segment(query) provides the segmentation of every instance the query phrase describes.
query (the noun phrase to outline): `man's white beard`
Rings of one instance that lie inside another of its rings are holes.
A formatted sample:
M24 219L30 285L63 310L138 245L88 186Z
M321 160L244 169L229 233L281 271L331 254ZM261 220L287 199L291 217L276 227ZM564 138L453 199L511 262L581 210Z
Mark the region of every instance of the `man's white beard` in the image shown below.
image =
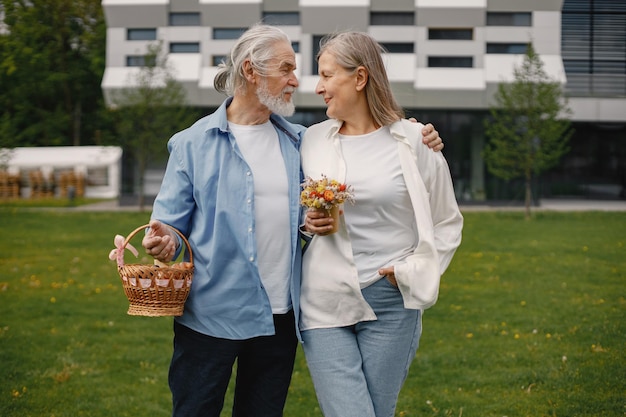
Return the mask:
M273 96L267 89L267 84L262 82L256 92L256 94L260 102L268 108L271 112L287 118L295 113L295 106L291 99L287 102L283 97L284 93L289 92L293 93L294 89L291 87L286 87L279 95Z

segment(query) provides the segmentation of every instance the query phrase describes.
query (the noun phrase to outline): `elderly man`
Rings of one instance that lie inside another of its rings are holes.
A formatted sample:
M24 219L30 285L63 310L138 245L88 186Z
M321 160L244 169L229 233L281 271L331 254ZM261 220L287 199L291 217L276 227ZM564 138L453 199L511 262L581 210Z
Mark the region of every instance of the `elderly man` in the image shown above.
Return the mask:
M297 323L301 261L300 241L298 233L299 218L300 166L299 144L305 128L288 122L284 117L294 113L292 97L298 85L295 54L288 38L279 28L265 25L254 25L240 37L215 79L215 88L229 97L217 110L171 138L167 144L170 155L162 185L154 204L150 228L143 241L145 250L156 259L167 263L177 256L181 246L179 239L164 223L179 230L187 237L194 255L195 275L184 314L174 320L174 350L169 372L169 383L173 398L173 416L220 416L233 365L237 360L237 373L232 416L282 417L298 341ZM437 133L429 124L427 141L433 147L443 147Z

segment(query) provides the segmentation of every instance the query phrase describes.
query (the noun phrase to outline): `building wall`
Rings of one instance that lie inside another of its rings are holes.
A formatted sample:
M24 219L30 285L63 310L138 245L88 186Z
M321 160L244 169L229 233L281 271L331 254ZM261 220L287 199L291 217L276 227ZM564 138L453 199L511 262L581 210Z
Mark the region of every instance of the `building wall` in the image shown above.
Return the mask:
M294 99L298 112L293 120L305 124L324 119L324 103L315 93L317 78L315 55L320 37L335 30L358 30L368 32L391 51L384 56L395 96L407 112L426 122L433 122L446 141L446 156L452 169L459 199L481 199L492 186L480 155L485 141L482 123L499 83L513 80L513 69L523 61L524 44L532 42L549 76L561 83L570 97L569 102L577 131L606 140L614 151L604 166L588 155L597 151L573 149L571 158L561 164L571 172L581 173L578 182L623 183L626 162L626 0L386 0L102 0L108 27L106 68L102 83L105 98L110 101L111 92L127 86L139 67L128 66L129 57L140 56L151 42L162 41L166 51L178 44L197 44L197 52L169 53L169 61L186 90L191 105L213 109L225 98L214 90L213 81L220 57L227 54L241 31L264 18L281 26L295 45L300 85ZM189 27L169 23L172 16L178 13L197 13L197 22ZM153 29L153 40L129 40L129 34L135 29ZM583 133L575 133L572 146L586 147ZM547 175L566 178L566 171Z
M486 109L499 82L513 80L513 67L522 61L522 53L486 53L487 45L493 43L524 44L532 41L550 76L564 84L567 80L561 53L561 18L562 0L407 0L390 2L381 0L160 0L103 0L107 24L107 65L102 84L107 100L111 90L122 88L137 69L126 65L128 56L143 54L151 40L127 40L128 29L152 28L156 30L156 39L163 41L165 50L173 43L199 43L199 51L194 53L171 53L169 59L179 79L186 85L191 105L210 107L218 105L224 98L213 90L212 80L217 70L215 59L228 53L235 39L215 39L214 29L244 29L263 19L264 13L298 12L298 23L283 26L293 41L298 43L298 74L301 84L296 99L297 106L320 107L324 104L313 93L317 77L314 58L316 37L338 30L366 30L382 43L413 44L413 52L388 53L386 60L390 78L397 88L401 105L419 109ZM486 15L493 12L531 13L530 26L490 25ZM573 120L587 120L589 106L626 109L626 100L622 97L600 103L597 98L592 102L575 102ZM413 24L389 25L370 24L370 14L383 12L414 13ZM472 30L471 40L429 39L429 29L460 29ZM200 14L199 26L169 26L170 13L193 12ZM457 57L471 58L471 67L431 67L428 60L438 58ZM615 118L611 112L598 117Z

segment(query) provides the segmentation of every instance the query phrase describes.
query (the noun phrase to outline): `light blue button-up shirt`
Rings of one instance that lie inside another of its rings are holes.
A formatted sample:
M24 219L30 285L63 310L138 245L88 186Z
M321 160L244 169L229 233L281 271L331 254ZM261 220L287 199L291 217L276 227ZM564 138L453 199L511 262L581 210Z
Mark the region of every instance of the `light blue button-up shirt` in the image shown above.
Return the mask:
M228 126L226 108L233 99L229 98L214 113L199 120L192 126L174 135L167 144L170 155L161 187L154 204L152 217L178 229L187 237L192 250L195 270L193 282L183 315L176 318L178 322L198 332L220 338L241 339L274 334L273 317L269 299L261 281L257 263L257 246L254 207L254 184L251 170L244 159ZM299 198L301 177L299 147L305 128L288 122L280 116L272 115L270 119L276 129L288 177L291 232L291 277L290 292L292 305L298 322L301 263L301 249L298 228L301 213Z

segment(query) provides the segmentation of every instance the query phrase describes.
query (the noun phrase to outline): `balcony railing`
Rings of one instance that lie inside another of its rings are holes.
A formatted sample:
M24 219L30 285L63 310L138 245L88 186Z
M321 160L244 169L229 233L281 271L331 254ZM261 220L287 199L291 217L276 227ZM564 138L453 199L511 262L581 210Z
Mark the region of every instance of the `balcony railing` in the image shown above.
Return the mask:
M566 92L571 96L616 97L626 97L626 74L567 74Z

